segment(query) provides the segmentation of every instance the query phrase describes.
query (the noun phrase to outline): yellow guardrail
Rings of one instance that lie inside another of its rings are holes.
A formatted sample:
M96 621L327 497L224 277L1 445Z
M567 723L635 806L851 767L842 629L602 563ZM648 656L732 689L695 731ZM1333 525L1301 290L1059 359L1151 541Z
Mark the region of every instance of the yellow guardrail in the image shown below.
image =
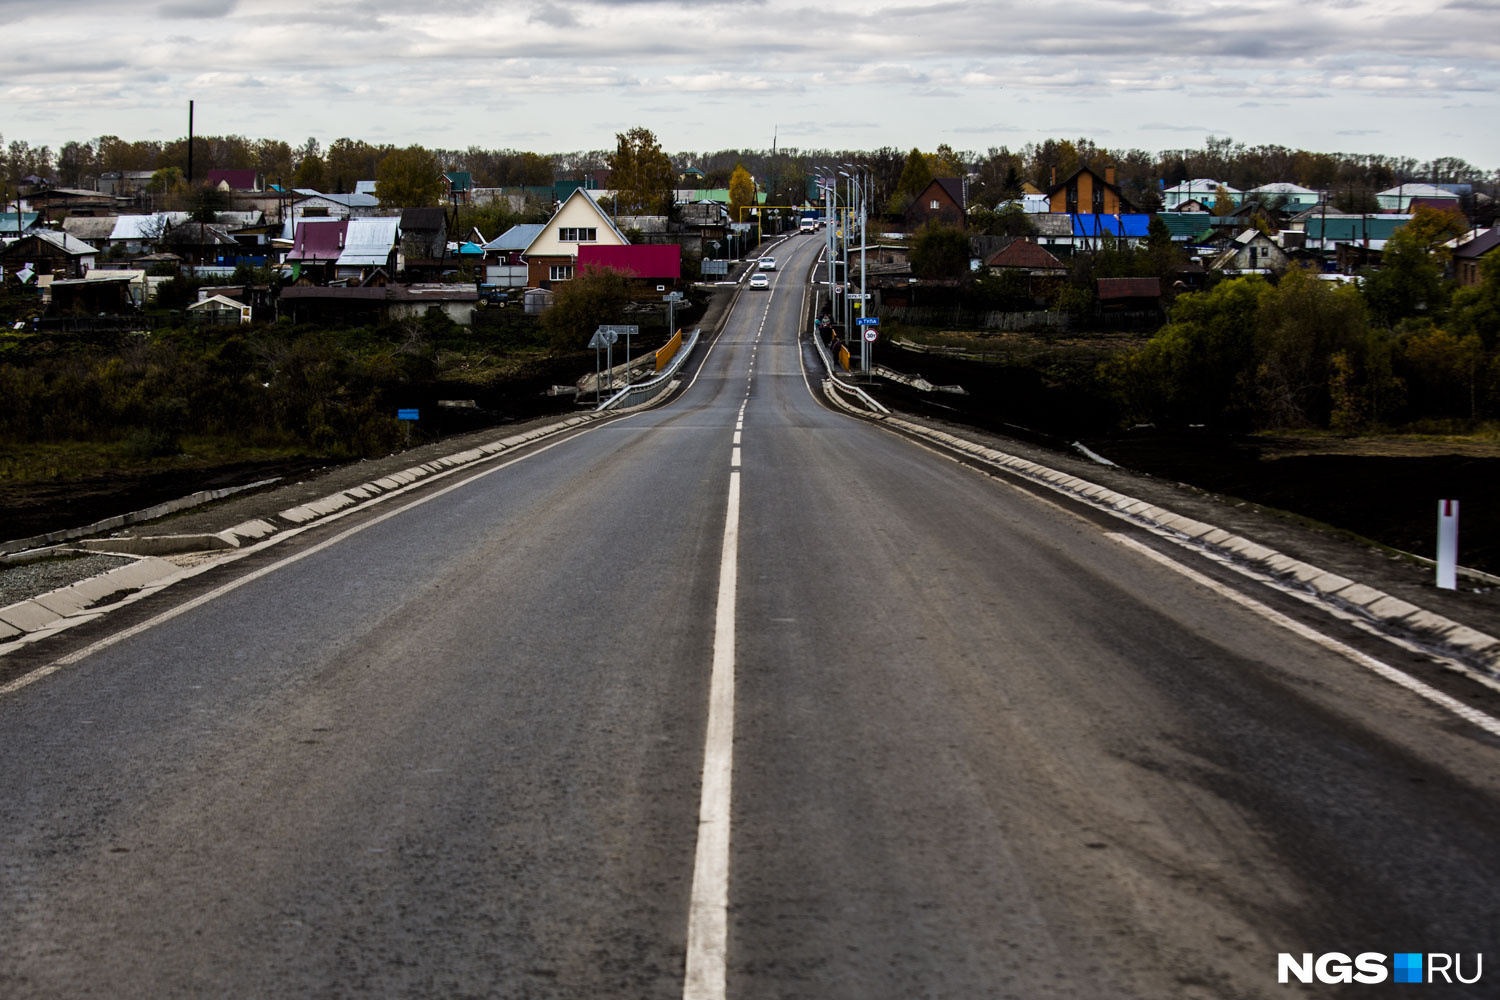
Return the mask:
M660 373L671 361L681 347L682 343L682 332L679 328L671 339L655 352L655 370Z
M838 357L839 362L846 372L851 370L851 355L847 347L841 346L839 350Z

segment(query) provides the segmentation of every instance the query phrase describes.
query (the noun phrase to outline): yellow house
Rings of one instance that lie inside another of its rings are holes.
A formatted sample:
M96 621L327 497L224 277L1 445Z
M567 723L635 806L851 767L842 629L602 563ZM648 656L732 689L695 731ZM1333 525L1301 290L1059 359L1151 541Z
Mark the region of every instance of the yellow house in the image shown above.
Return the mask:
M629 242L584 188L577 188L563 203L523 251L522 257L527 267L527 286L540 288L543 282L551 283L572 279L577 265L578 248L582 245L628 246Z
M1083 166L1060 182L1056 181L1054 168L1052 185L1047 192L1050 212L1072 214L1116 214L1133 211L1132 206L1124 199L1115 183L1115 167L1107 166L1102 177L1090 167Z

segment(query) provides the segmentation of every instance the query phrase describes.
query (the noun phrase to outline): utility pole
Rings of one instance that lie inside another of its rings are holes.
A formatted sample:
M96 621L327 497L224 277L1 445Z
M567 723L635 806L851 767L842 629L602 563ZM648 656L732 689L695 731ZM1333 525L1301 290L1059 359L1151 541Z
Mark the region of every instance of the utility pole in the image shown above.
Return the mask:
M194 171L193 146L194 118L194 101L189 100L189 109L188 147L187 168L187 182L190 187L193 183Z

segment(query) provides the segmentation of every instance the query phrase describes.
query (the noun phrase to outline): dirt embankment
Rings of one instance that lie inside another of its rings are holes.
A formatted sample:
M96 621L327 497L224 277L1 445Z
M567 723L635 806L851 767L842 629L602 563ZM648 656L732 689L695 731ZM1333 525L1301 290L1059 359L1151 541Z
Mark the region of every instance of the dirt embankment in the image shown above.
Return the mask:
M1500 443L1388 438L1340 438L1332 436L1233 437L1207 432L1106 432L1114 417L1108 405L1073 380L1055 380L1036 368L971 361L955 357L906 351L885 343L879 350L879 362L908 374L919 373L935 384L961 384L969 394L921 393L901 386L881 385L881 396L907 409L1062 448L1077 440L1122 466L1226 496L1299 515L1395 548L1431 558L1434 553L1439 499L1460 500L1460 563L1500 575Z

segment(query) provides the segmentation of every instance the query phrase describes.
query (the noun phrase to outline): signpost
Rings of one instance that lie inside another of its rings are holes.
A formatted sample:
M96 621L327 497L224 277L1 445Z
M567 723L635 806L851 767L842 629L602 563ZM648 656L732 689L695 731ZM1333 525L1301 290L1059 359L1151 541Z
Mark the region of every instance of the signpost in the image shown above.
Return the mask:
M870 369L870 361L869 357L870 345L874 343L878 336L878 330L880 321L878 317L870 316L860 316L855 321L858 326L862 328L862 369L867 375Z
M405 430L405 442L407 447L410 447L411 433L411 424L419 420L419 411L415 408L398 408L397 419L404 424Z
M627 384L629 377L629 349L630 337L639 333L639 325L599 325L588 345L596 351L596 403L602 401L602 381L599 372L599 351L602 347L606 352L605 372L613 379L612 348L622 334L626 337Z

